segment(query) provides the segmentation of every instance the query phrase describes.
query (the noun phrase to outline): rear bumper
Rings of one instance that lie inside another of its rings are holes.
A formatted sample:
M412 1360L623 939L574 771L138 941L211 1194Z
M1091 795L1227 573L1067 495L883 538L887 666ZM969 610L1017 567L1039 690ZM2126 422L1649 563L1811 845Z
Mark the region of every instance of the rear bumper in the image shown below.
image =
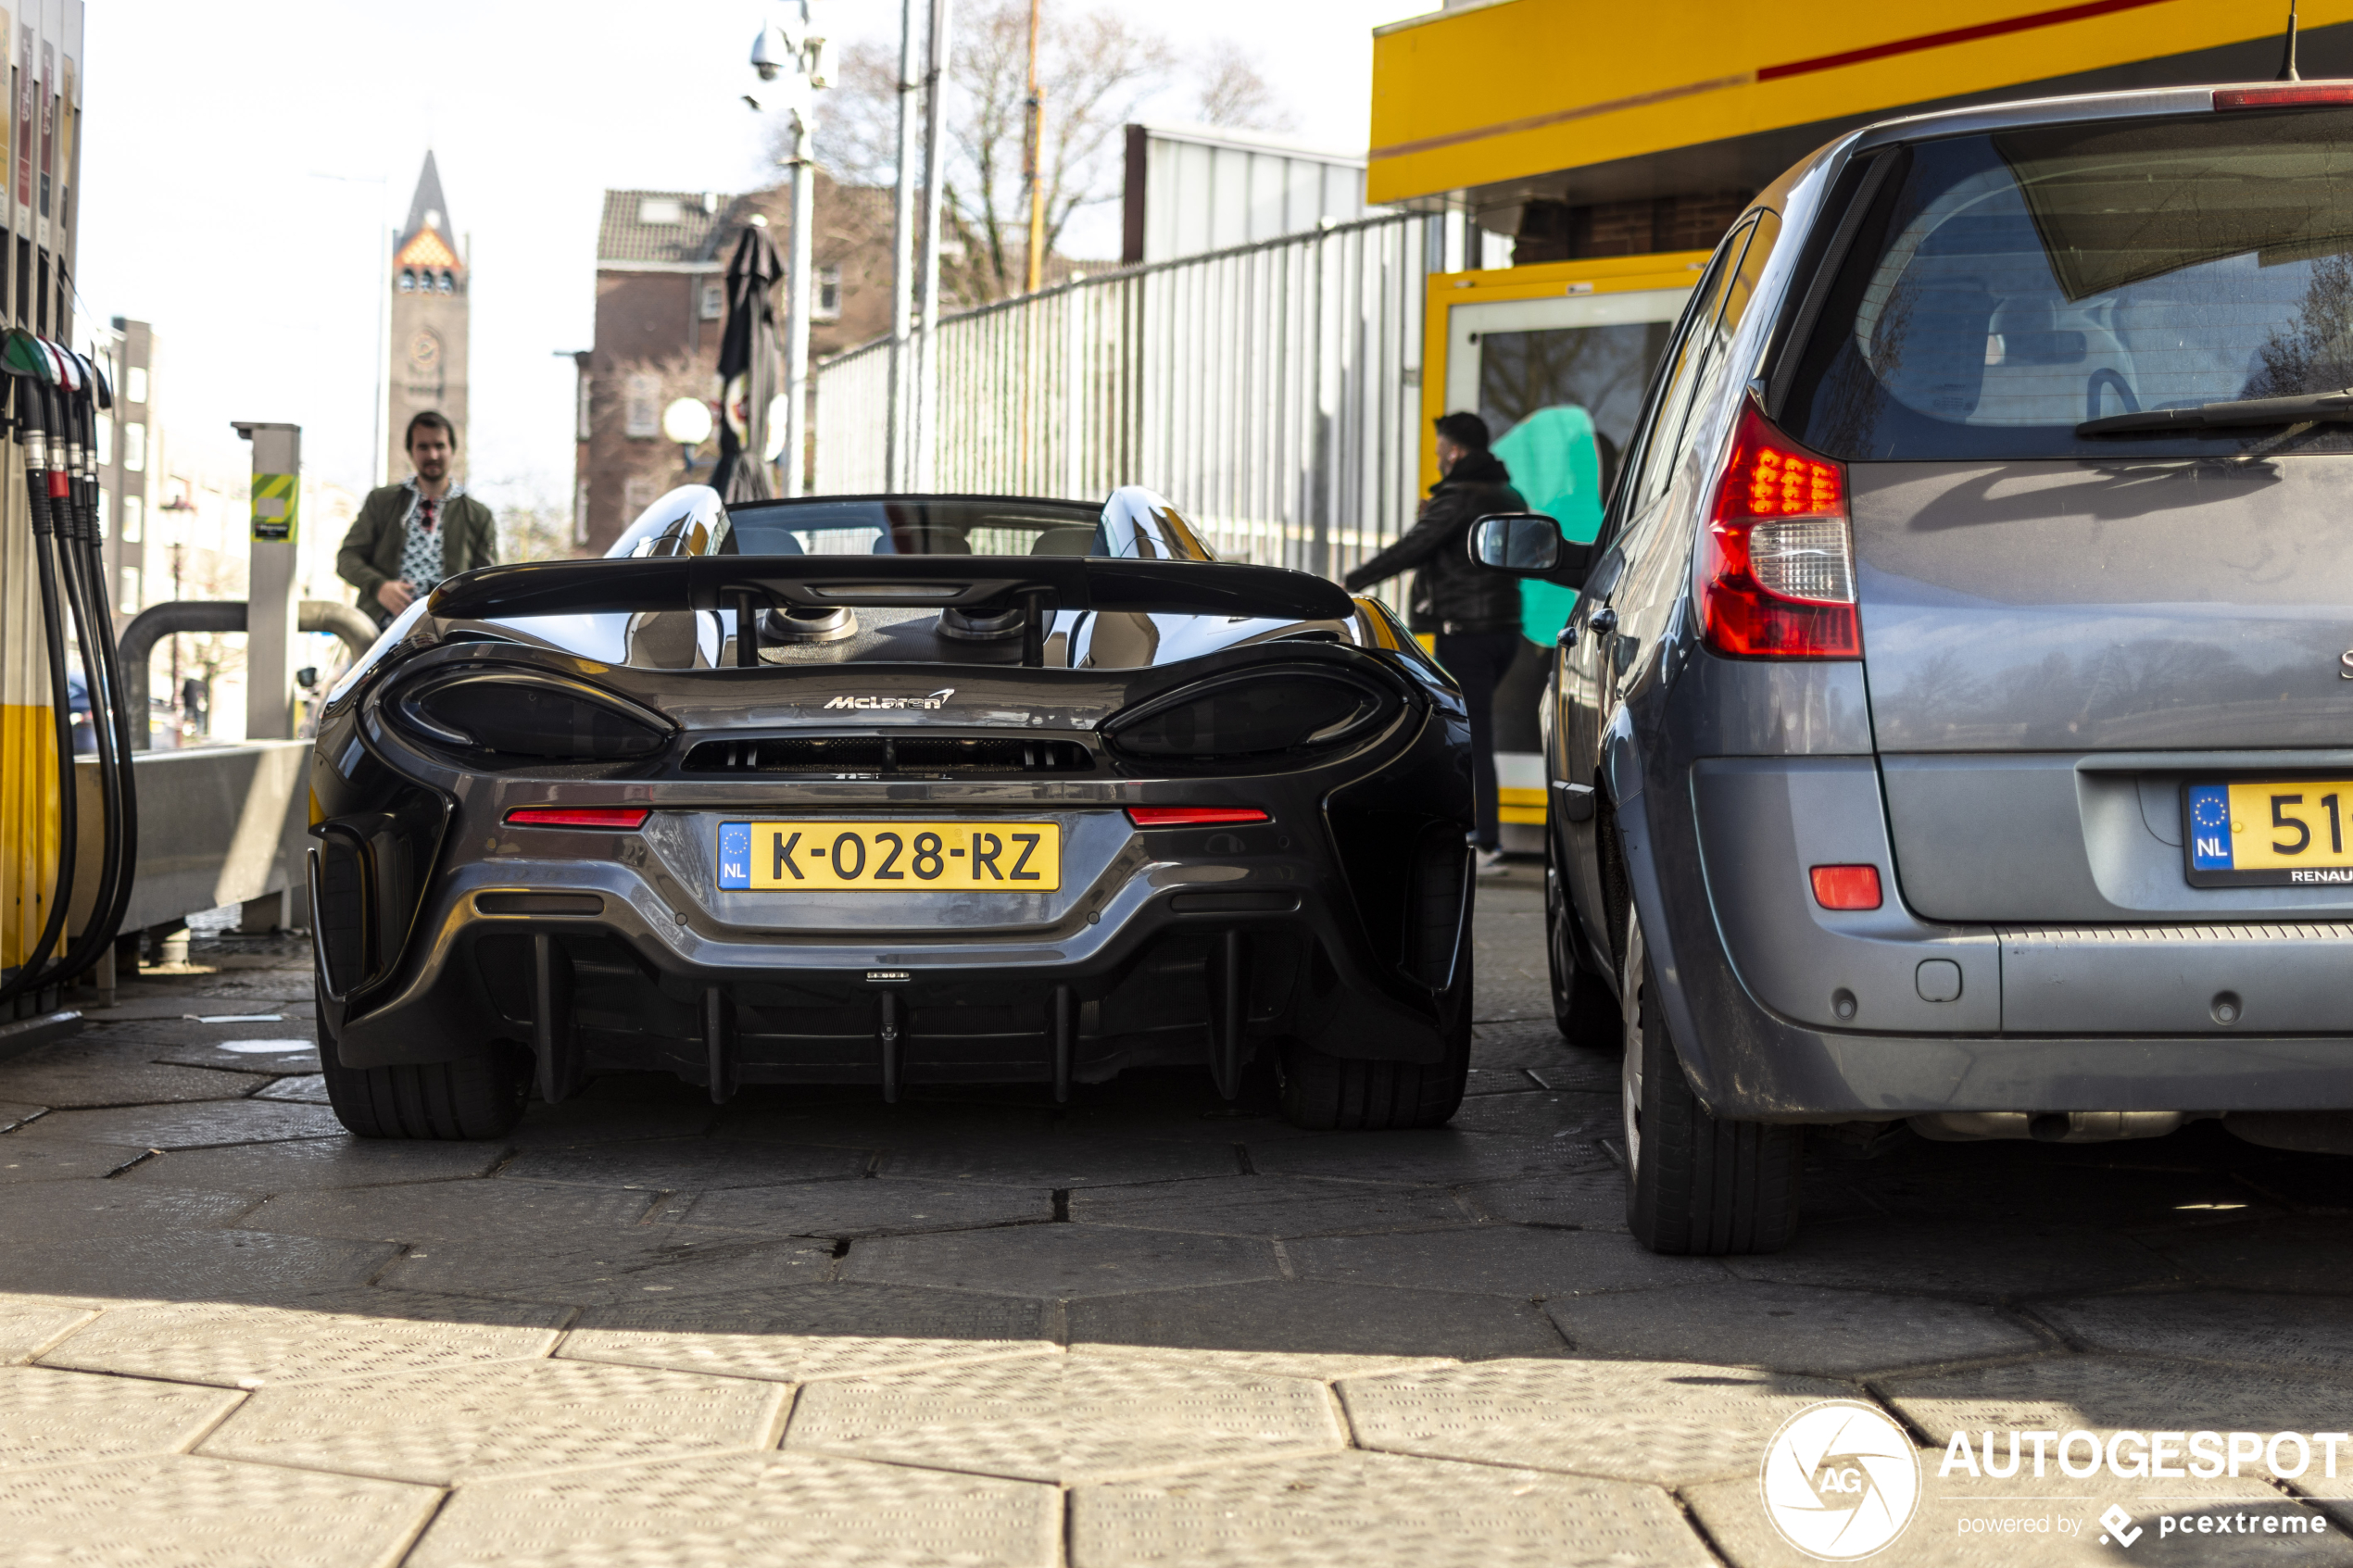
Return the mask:
M1923 922L1903 908L1870 758L1705 759L1691 766L1683 809L1647 802L1663 906L1673 953L1679 1041L1699 1098L1717 1114L1742 1119L1817 1121L1947 1111L2232 1110L2353 1108L2353 923L1998 926ZM1830 863L1877 865L1888 900L1878 911L1822 910L1808 892L1807 868Z
M684 898L652 855L634 865L609 859L505 859L454 868L425 904L402 972L360 1004L324 1003L342 1062L352 1068L449 1060L507 1038L538 1047L550 1037L578 1070L657 1069L707 1082L717 1028L734 1082L993 1082L1106 1079L1133 1065L1214 1063L1226 1022L1240 1012L1239 1060L1291 1037L1342 1057L1433 1061L1443 1052L1438 997L1381 971L1337 872L1278 854L1214 865L1137 853L1048 924L1016 929L950 929L942 922L851 934L761 930L731 923L724 896ZM1471 879L1463 876L1465 937ZM896 1041L887 1073L885 1034Z

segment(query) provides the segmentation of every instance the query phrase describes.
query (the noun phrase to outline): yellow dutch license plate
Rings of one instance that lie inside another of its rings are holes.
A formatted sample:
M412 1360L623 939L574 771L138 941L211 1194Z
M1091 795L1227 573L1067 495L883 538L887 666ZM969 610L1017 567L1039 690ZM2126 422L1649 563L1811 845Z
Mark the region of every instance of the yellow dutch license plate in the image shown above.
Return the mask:
M2195 885L2311 885L2353 884L2353 780L2195 782L2184 787L2185 841L2189 881Z
M1056 823L1019 822L786 821L722 822L719 832L718 884L722 890L757 890L944 892L954 891L1044 892L1060 888L1060 829Z

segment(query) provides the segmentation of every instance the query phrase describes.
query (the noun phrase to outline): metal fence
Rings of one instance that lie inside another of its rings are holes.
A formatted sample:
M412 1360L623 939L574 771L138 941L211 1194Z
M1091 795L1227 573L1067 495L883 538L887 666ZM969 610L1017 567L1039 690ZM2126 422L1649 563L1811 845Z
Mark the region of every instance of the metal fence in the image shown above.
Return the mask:
M1411 519L1417 479L1424 276L1453 259L1453 225L1402 214L1103 275L943 319L936 333L931 417L915 420L912 490L1100 498L1120 484L1141 483L1170 499L1225 557L1340 575L1397 534ZM817 373L816 488L824 494L884 492L889 344L883 340L824 362Z

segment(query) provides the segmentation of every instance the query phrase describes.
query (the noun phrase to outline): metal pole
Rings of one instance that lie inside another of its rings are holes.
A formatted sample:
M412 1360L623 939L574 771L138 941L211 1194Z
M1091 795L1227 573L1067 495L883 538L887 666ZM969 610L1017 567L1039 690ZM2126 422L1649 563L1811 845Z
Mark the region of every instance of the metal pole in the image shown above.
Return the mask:
M922 330L918 342L916 414L913 445L913 488L920 491L933 488L938 442L936 432L937 364L937 325L939 316L939 262L943 194L944 119L943 94L949 67L951 0L932 0L925 74L925 152L921 295Z
M916 22L919 0L902 0L902 31L898 104L898 147L894 228L893 301L883 487L889 493L908 490L909 451L907 438L910 409L909 386L913 365L910 340L912 328L915 239L915 165L918 155L917 95L924 88L918 70Z
M813 181L810 115L804 107L793 112L792 194L793 209L786 284L787 310L786 354L786 425L783 450L783 491L787 498L804 495L806 472L811 290L812 277Z
M1041 288L1045 227L1042 177L1042 99L1038 76L1040 0L1029 0L1027 87L1026 108L1025 179L1028 189L1028 232L1026 264L1026 293L1035 294Z

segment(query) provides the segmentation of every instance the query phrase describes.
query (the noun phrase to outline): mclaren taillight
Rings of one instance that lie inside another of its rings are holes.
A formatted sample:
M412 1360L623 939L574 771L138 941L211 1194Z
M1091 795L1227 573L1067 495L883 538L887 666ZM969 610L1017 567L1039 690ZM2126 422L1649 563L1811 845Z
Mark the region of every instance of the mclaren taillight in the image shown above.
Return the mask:
M648 808L592 808L531 807L510 809L504 820L509 825L635 831L641 827L651 812Z
M1128 759L1155 763L1267 765L1358 744L1382 729L1402 707L1398 696L1375 678L1330 666L1285 666L1234 671L1139 704L1105 721L1101 731L1112 750Z
M1705 641L1717 653L1755 659L1853 659L1860 656L1854 556L1843 466L1805 451L1774 428L1752 404L1745 404L1697 558L1696 596Z
M600 687L535 671L469 668L426 676L402 690L391 706L409 732L441 746L557 761L616 761L649 757L667 745L675 727L665 718Z
M1217 807L1130 807L1126 811L1133 824L1139 828L1256 823L1269 821L1268 813L1255 809Z

